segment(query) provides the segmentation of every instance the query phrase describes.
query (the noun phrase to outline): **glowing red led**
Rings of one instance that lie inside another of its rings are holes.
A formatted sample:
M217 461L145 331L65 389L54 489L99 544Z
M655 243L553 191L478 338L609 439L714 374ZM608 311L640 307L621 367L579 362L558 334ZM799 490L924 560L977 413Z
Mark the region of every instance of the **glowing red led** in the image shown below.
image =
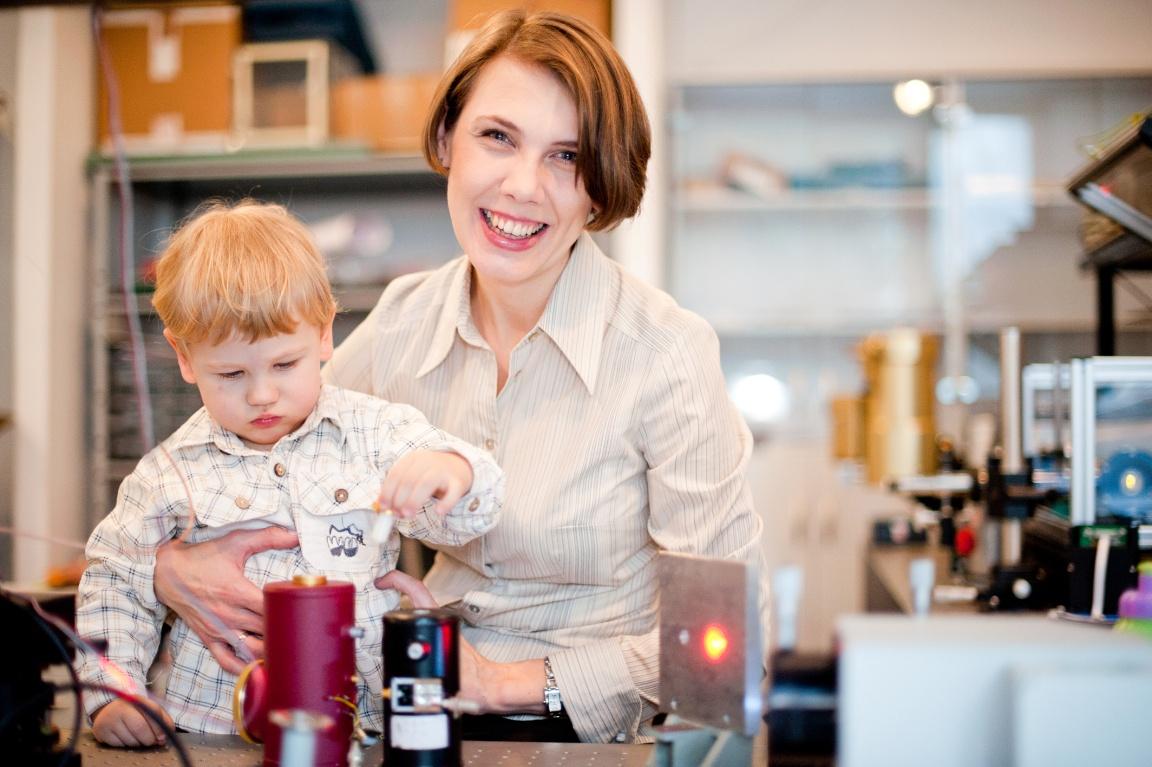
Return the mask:
M727 654L729 643L727 633L724 628L715 624L706 626L703 637L703 648L706 658L713 663L721 661Z

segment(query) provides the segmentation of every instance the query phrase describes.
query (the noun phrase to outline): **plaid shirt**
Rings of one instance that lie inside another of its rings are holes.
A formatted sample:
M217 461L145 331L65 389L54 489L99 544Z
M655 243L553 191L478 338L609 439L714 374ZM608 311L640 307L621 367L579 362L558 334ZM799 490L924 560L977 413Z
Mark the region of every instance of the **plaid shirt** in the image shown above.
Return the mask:
M108 641L107 657L140 685L158 651L162 627L170 611L155 596L153 581L156 548L188 530L187 542L217 538L234 530L281 526L299 533L299 548L258 552L247 560L245 575L258 586L310 572L355 584L357 623L366 633L356 644L361 704L366 725L380 729L379 693L382 679L382 615L400 601L396 592L375 589L372 579L395 568L400 545L399 534L445 545L461 545L493 528L502 506L504 476L491 455L432 426L417 409L326 385L312 414L299 429L265 452L246 447L237 436L220 428L202 408L164 442L175 465L157 448L147 454L121 485L115 509L94 529L87 546L88 566L79 588L76 625L83 637ZM387 544L375 544L369 536L381 481L396 458L416 449L454 451L470 461L474 475L472 488L445 517L428 510L410 519L399 519ZM193 732L232 733L233 675L221 669L198 637L177 617L171 633L172 663L164 703L178 727ZM84 681L123 686L99 661L85 654L78 668ZM105 693L86 694L85 707L90 715L112 699ZM330 547L330 536L343 533L354 545Z

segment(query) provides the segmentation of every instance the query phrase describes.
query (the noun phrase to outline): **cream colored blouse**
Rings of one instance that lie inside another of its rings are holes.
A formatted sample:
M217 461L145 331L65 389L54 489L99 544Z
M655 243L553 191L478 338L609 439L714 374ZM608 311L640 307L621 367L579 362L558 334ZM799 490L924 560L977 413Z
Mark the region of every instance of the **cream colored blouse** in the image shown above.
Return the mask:
M583 234L537 325L511 352L507 385L496 394L497 363L470 317L468 262L463 256L434 271L404 276L390 284L369 316L338 349L325 370L326 380L420 408L433 424L492 452L506 474L506 495L501 522L485 536L459 547L441 546L426 582L442 605L454 605L467 622L463 633L483 655L501 662L549 656L565 706L582 741L631 743L659 706L656 556L661 549L719 557L761 560L761 521L754 512L745 472L752 446L751 435L726 393L716 334L703 319L677 306L670 297L627 274Z

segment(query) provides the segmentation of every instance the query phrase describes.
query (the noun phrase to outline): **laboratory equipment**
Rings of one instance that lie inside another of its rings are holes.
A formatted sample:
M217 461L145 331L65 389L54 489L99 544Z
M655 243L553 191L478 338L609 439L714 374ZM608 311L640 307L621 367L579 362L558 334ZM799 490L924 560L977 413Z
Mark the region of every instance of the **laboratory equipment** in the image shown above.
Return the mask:
M662 552L657 559L660 590L660 685L662 706L670 713L667 722L657 730L655 746L650 764L654 767L685 767L705 764L746 767L752 763L752 742L762 724L765 657L762 647L758 569L749 563Z
M1049 497L1049 491L1034 484L1031 463L1024 458L1021 399L1022 387L1020 336L1018 328L1010 327L1002 330L1000 336L1000 370L1001 380L1000 403L1000 446L988 460L981 487L986 513L984 542L994 553L990 584L980 595L988 607L994 609L1018 609L1050 606L1056 597L1053 575L1042 563L1024 557L1024 524Z
M55 687L43 678L43 672L50 664L72 664L75 649L69 638L36 613L36 608L28 597L0 589L0 652L4 655L0 667L0 750L6 763L32 767L80 767L81 757L62 743L59 728L51 724L49 712L55 699ZM58 602L66 605L69 622L74 621L73 599L70 595Z
M459 689L459 618L444 610L414 609L392 611L384 615L383 663L384 667L384 763L391 767L458 767L461 763L461 726L455 714L458 709L456 696Z
M328 727L314 726L314 767L346 767L357 714L357 683L354 641L364 633L355 624L355 592L352 583L327 580L323 575L297 575L290 581L271 582L264 587L265 626L265 659L248 665L237 680L234 697L234 714L238 731L247 740L264 743L264 767L284 766L283 744L296 742L290 732L286 739L281 722L288 722L298 731L302 718L287 712L302 712L327 718ZM286 712L274 717L273 712Z

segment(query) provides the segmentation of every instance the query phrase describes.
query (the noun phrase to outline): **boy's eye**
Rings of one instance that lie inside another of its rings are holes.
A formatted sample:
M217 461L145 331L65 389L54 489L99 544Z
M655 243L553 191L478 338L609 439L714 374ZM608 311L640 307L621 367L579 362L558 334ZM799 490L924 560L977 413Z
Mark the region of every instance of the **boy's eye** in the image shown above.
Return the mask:
M276 363L275 367L279 370L288 370L294 368L297 364L298 360L293 360L291 361Z
M238 378L242 375L242 371L231 371L220 373L219 376L224 379L229 380L233 380Z

